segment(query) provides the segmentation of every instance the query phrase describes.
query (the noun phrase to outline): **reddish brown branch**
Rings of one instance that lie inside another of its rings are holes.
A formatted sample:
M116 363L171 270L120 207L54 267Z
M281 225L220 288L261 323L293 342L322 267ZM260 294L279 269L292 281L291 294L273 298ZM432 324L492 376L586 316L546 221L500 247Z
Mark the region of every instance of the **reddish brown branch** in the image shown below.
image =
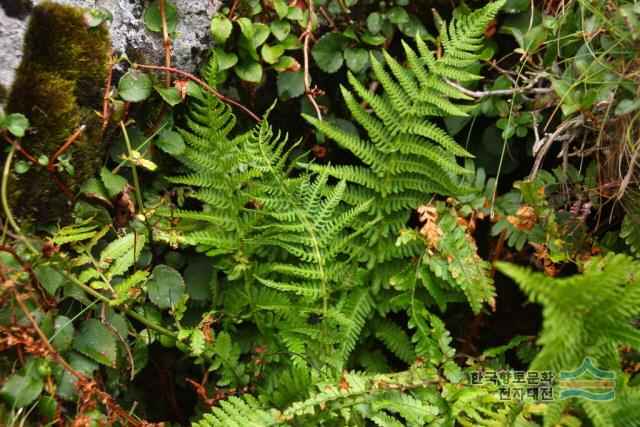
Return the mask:
M122 419L127 421L128 425L137 426L142 426L143 424L134 418L115 401L112 396L103 391L96 388L94 382L90 380L82 373L76 370L70 365L60 356L33 317L28 309L22 301L22 297L15 288L15 283L7 280L2 286L11 290L15 300L25 316L29 321L45 347L49 356L57 363L61 365L68 371L78 379L78 387L81 392L88 392L94 397L113 411Z
M323 93L317 87L311 88L311 80L309 70L309 44L310 40L313 36L312 30L314 13L313 0L307 0L308 10L307 26L301 37L304 39L303 46L304 74L304 85L305 93L309 101L314 108L318 119L322 121L322 116L320 108L315 99L316 96Z
M109 110L109 100L112 82L113 72L113 57L110 51L109 58L109 72L106 83L105 91L103 99L102 118L102 132L104 133L108 125L109 117L110 117Z
M3 133L4 138L10 145L14 145L15 143L16 149L16 150L24 156L33 164L37 164L37 159L20 146L20 145L17 140L15 141L8 137L6 133Z
M171 59L170 55L171 49L171 40L168 33L166 18L165 4L165 0L159 0L159 9L161 20L162 26L163 42L165 57L165 67L170 68L171 66ZM171 72L167 70L165 78L165 88L169 88L171 85Z
M192 74L186 72L176 68L171 67L148 65L140 64L136 64L136 67L144 69L148 69L173 72L184 76L195 82L206 90L214 95L227 104L233 105L240 109L257 122L262 121L259 117L249 109L235 100L228 98L218 92L206 83Z
M229 13L228 15L228 19L231 20L232 20L236 9L238 5L239 0L234 0Z
M57 165L55 162L60 155L65 151L73 144L86 128L83 124L50 158L49 160L47 169L51 178L58 187L65 195L69 200L73 202L73 197L69 190L64 184L57 176L55 172L55 169Z

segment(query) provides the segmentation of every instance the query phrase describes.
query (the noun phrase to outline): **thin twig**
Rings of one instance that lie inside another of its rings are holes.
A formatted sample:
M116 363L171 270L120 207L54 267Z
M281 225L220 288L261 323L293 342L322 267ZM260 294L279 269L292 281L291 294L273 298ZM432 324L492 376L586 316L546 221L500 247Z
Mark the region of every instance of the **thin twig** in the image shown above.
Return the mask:
M330 16L326 11L324 7L320 6L319 9L320 12L323 16L329 25L333 32L334 31L338 31L338 27Z
M170 68L171 66L171 59L170 55L171 51L171 40L168 33L166 17L165 4L165 0L159 0L159 9L162 27L163 41L164 50L165 56L165 67ZM167 70L165 78L165 87L168 88L171 86L171 72Z
M5 133L7 132L3 132L3 136L6 141L11 145L15 145L17 151L19 152L29 160L32 164L36 164L38 163L36 158L21 147L18 141L19 140L13 140Z
M232 6L228 15L228 19L231 20L233 19L235 11L239 2L239 0L234 0Z
M86 125L81 125L76 131L50 158L49 160L47 169L51 178L54 182L65 195L69 200L73 202L73 196L68 189L64 184L57 176L55 172L57 158L73 144L86 128Z
M59 355L47 337L41 329L21 299L21 295L16 291L14 282L4 283L3 287L11 289L15 300L25 316L29 321L44 345L55 362L63 366L69 372L73 375L82 383L86 383L88 379L83 373L75 369ZM116 402L111 395L99 389L89 388L101 402L107 404L109 408L113 410L131 425L136 426L142 426L143 424L130 415Z
M136 67L145 69L149 69L173 72L184 76L190 79L217 97L222 101L228 104L233 105L240 109L257 122L262 121L259 117L245 106L234 100L226 97L218 92L206 83L192 74L186 72L182 70L172 67L156 66L152 65L136 64Z
M165 57L165 67L170 68L171 66L171 40L168 33L166 18L165 0L159 0L159 7L161 19L163 38L163 42ZM147 136L151 135L160 124L170 105L165 101L153 124L143 135ZM166 70L165 81L165 88L169 88L171 85L171 72Z
M313 35L312 29L314 13L313 0L307 0L308 8L307 26L302 35L303 40L304 38L303 47L304 71L304 89L308 99L311 104L315 109L318 120L322 120L322 113L314 97L321 93L316 87L311 88L311 80L309 70L309 42Z
M103 97L102 120L102 132L104 133L108 125L109 117L110 117L109 110L109 101L112 81L113 73L113 57L111 51L109 54L109 62L108 64L109 68L109 72L106 83L105 92Z
M482 98L490 96L497 96L512 95L516 93L523 93L544 94L549 93L553 90L550 88L539 88L533 87L540 78L533 79L530 83L525 86L508 89L487 91L472 91L445 77L444 79L448 84L464 94L474 98Z

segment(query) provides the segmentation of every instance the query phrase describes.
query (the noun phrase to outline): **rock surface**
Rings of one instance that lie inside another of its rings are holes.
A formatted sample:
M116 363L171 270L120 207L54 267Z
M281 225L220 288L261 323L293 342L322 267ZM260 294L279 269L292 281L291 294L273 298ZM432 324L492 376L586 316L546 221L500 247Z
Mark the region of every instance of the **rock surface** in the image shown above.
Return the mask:
M104 7L112 12L114 19L110 26L111 41L115 52L125 53L134 61L163 65L164 51L161 34L149 31L142 22L142 16L147 0L56 0L56 2L87 8L94 7ZM202 53L212 45L209 36L210 18L221 6L221 0L172 0L179 12L179 20L172 48L172 64L186 71L193 71L197 66ZM15 8L16 0L0 0L0 84L9 88L14 78L14 74L22 56L22 41L28 20L29 2L36 4L44 0L19 0L24 4L19 8Z

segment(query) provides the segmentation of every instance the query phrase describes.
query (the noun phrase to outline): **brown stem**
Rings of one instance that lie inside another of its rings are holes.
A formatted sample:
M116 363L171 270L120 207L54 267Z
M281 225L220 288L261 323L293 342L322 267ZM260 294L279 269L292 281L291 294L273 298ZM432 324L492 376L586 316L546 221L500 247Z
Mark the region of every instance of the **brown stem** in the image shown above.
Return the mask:
M314 108L318 119L322 121L322 116L321 111L314 97L318 94L317 88L310 88L311 80L309 70L309 42L312 36L312 25L314 13L313 0L307 0L308 8L308 16L306 28L302 36L304 39L303 49L304 69L304 86L305 92L309 101Z
M165 4L165 0L159 0L159 10L161 19L162 27L163 41L165 56L165 66L169 69L171 66L171 59L170 55L171 49L171 40L168 33L166 18ZM171 72L167 70L165 78L165 87L168 88L171 86Z
M182 70L172 67L156 66L152 65L136 64L136 67L145 69L149 69L163 71L170 71L184 76L190 79L214 95L227 104L233 105L240 109L257 122L262 121L258 116L246 107L234 100L224 96L218 92L206 83L192 74L186 72Z
M8 137L6 133L3 132L3 136L6 141L11 145L15 144L16 146L16 150L19 152L29 160L32 164L36 164L38 163L36 158L21 147L17 140L15 141Z
M239 0L234 0L232 6L228 15L228 19L231 20L232 20L236 9L238 4Z
M109 110L109 100L111 88L113 73L113 57L110 51L109 58L109 73L107 78L105 91L103 99L102 118L102 132L104 133L108 125L109 117L110 117Z
M52 345L47 337L40 328L35 320L31 315L28 309L21 300L21 296L15 288L15 283L8 281L3 284L3 287L11 289L15 300L25 316L29 321L51 356L55 362L63 366L68 371L77 378L79 382L86 383L89 379L83 374L76 370L61 357ZM143 426L140 422L130 415L114 401L112 396L100 390L92 389L92 391L99 400L117 413L117 415L128 422L131 426Z
M60 155L72 145L86 128L86 126L82 124L76 131L54 154L49 160L47 169L51 178L58 187L65 195L69 200L73 202L73 197L69 190L64 184L57 176L55 172L55 167L57 166L55 162Z

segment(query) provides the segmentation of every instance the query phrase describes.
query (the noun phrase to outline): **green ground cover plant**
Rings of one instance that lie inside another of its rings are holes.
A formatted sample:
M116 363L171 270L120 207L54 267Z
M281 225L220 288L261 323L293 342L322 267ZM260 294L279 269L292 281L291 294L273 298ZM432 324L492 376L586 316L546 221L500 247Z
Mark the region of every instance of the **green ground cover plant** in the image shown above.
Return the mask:
M638 67L636 55L640 10L632 3L503 0L480 4L432 4L433 12L404 1L232 1L211 17L211 37L215 45L196 74L171 67L170 50L180 12L170 0L148 2L139 24L160 35L168 52L165 64L142 64L105 51L111 13L104 8L85 11L48 2L35 6L25 43L29 48L0 119L5 146L0 193L3 214L0 247L0 422L4 425L387 426L637 426L640 422L639 352L640 348L640 228L638 221ZM67 35L41 41L48 20L71 22ZM566 382L588 363L601 387ZM527 382L477 381L520 373ZM21 189L24 184L39 187L37 204ZM46 43L61 47L51 56Z

